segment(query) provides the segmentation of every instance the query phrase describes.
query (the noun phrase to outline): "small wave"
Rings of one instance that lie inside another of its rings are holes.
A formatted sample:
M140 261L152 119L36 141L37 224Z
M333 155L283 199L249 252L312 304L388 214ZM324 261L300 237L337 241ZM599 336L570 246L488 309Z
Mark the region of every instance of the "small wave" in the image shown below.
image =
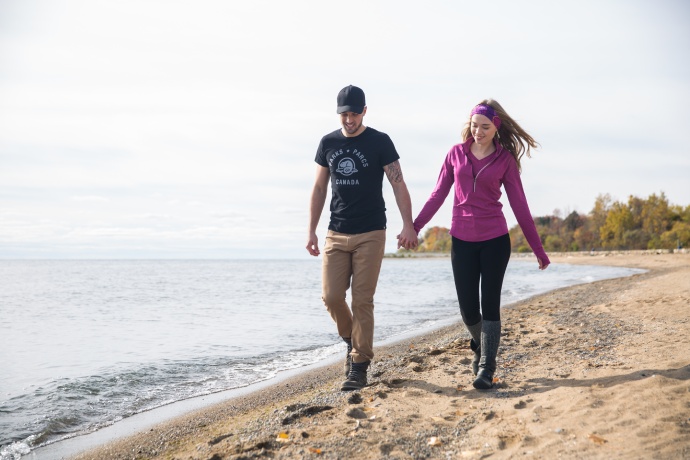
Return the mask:
M66 438L88 433L112 424L123 418L186 399L250 385L273 378L280 372L309 365L327 358L343 348L341 344L275 353L243 359L220 357L190 361L169 361L126 371L107 370L101 375L69 380L62 379L48 386L38 388L34 393L14 398L14 404L3 404L11 428L10 439L4 439L0 460L12 460L28 453L31 449L47 445Z
M22 441L18 441L2 447L0 449L0 460L19 460L22 456L30 453L32 449L31 445L33 444L34 435Z

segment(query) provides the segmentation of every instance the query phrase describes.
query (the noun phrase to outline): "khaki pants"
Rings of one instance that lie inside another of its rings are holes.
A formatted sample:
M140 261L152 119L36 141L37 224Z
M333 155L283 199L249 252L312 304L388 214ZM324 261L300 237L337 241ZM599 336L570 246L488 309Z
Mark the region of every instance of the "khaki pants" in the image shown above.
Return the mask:
M322 274L323 294L322 298L329 313L336 324L339 335L344 338L351 338L353 347L352 355L353 361L359 363L373 359L374 319L374 297L385 248L385 229L355 235L339 233L329 230L325 241ZM346 293L351 286L351 308L346 301Z

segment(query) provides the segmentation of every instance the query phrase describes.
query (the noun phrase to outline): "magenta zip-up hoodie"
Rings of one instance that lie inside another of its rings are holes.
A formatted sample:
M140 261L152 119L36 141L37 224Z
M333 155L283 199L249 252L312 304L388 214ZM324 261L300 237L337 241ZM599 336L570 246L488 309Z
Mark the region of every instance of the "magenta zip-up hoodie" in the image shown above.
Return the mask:
M455 237L464 241L475 242L490 240L508 233L508 229L500 200L502 184L506 192L510 205L528 243L537 257L547 264L550 262L544 250L529 209L519 173L517 163L512 154L495 141L496 151L482 160L477 160L470 151L470 147L474 140L471 136L466 142L452 146L445 159L435 188L414 222L415 231L419 232L431 219L442 205L454 184L454 199L450 234Z

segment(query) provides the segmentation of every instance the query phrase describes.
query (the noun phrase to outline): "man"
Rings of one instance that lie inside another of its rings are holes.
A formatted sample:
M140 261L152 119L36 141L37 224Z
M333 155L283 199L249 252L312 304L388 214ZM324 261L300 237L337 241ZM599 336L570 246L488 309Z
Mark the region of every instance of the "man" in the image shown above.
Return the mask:
M343 392L360 389L367 385L367 370L373 357L374 305L373 301L385 247L386 216L382 188L384 171L392 187L403 222L403 228L398 237L398 247L409 249L416 247L418 242L413 226L410 196L402 175L398 154L389 136L362 124L367 109L364 92L359 88L351 85L342 89L337 96L337 108L342 128L322 137L316 154L317 172L310 203L309 237L306 248L312 256L320 255L316 230L326 200L329 178L332 191L330 223L325 242L322 273L323 301L348 349L345 365L346 380L342 386ZM351 287L351 309L346 300L346 291Z

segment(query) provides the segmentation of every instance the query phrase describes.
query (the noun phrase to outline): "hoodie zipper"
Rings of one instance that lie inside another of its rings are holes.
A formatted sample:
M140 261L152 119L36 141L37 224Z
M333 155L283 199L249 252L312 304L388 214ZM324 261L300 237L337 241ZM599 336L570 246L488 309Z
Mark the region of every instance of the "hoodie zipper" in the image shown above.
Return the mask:
M495 162L498 157L498 152L497 150L497 154L493 160L487 164L474 176L473 191L474 192L476 192L476 187L477 179L482 172L483 171L489 166Z

